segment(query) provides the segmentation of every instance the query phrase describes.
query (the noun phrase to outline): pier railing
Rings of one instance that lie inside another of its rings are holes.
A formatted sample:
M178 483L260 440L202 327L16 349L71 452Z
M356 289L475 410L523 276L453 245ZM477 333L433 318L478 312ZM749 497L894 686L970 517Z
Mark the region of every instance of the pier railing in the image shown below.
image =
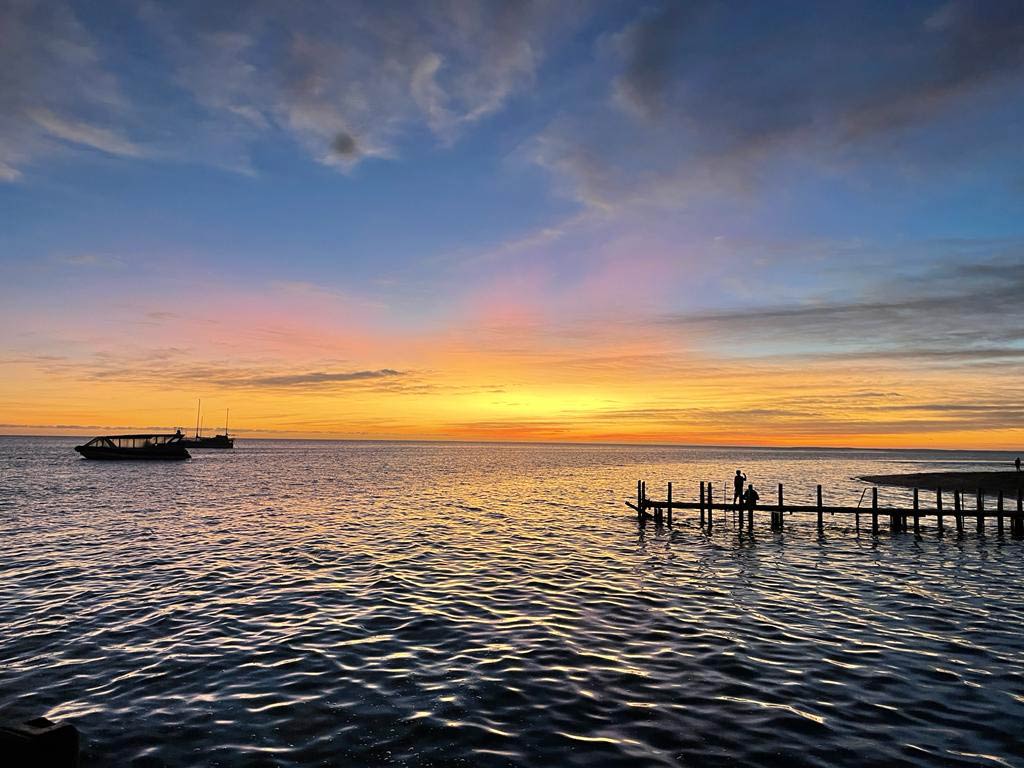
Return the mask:
M964 532L965 520L974 519L978 533L985 533L985 519L995 519L998 533L1004 533L1004 521L1009 521L1011 535L1024 537L1024 491L1018 489L1014 505L1012 499L1006 500L1002 489L997 493L995 508L986 507L986 493L978 488L974 495L974 508L969 510L961 490L953 491L953 508L944 505L943 489L936 489L934 506L922 506L919 489L914 488L912 507L879 507L878 487L871 487L871 506L828 506L823 503L822 485L817 485L815 505L786 503L783 483L778 484L777 503L765 503L760 498L756 504L730 501L723 492L722 501L715 501L715 487L711 482L701 482L698 501L673 501L673 484L668 482L666 497L660 500L647 497L646 481L637 482L636 502L626 501L626 505L635 511L640 522L653 519L655 523L673 524L674 510L699 511L700 526L709 530L715 525L716 512L731 513L741 532L745 527L753 532L755 512L763 519L764 513L768 514L771 530L783 531L785 515L792 513L816 513L818 531L823 529L825 515L853 515L855 530L860 531L862 517L869 521L873 536L879 533L879 518L885 520L889 532L906 532L912 524L915 535L920 533L922 520L934 519L937 532L944 532L946 520L960 533Z

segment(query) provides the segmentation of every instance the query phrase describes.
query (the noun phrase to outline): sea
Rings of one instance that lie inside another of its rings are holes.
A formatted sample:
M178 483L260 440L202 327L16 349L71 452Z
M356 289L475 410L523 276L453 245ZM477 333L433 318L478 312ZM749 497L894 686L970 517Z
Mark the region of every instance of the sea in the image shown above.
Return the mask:
M396 442L238 440L234 450L196 452L184 462L95 462L78 458L74 438L0 437L0 723L43 716L78 727L86 766L1024 766L1024 542L989 529L939 532L927 521L920 534L856 531L849 516L827 516L820 535L813 515L792 514L778 533L760 513L752 535L722 513L710 533L700 527L696 512L677 512L672 526L642 525L624 503L644 478L650 497L662 497L669 480L676 500L696 500L700 480L722 489L740 468L769 501L783 482L787 501L810 504L820 482L827 504L865 505L863 474L1012 468L1011 453ZM908 490L880 488L880 504L906 503Z

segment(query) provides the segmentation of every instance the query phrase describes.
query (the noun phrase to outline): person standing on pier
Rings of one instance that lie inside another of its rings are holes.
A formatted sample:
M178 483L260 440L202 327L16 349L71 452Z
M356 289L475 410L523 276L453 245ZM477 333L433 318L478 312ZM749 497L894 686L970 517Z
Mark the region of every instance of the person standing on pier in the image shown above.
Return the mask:
M1021 472L1021 460L1018 456L1015 460L1015 466L1017 473Z
M742 505L744 498L744 484L747 478L741 471L740 469L737 469L734 479L734 487L733 506Z
M759 499L759 495L754 486L751 484L747 486L746 492L742 495L743 507L747 510L753 510L756 504Z

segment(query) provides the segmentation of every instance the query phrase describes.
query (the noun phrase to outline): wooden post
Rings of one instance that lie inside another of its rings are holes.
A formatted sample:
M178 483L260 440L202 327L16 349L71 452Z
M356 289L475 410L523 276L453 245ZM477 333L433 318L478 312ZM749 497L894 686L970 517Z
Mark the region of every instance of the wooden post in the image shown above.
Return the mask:
M1003 491L1000 489L997 496L997 530L998 534L1002 535L1004 531L1004 517L1003 519L1004 504Z
M961 495L959 490L954 492L954 504L955 520L958 533L963 533L963 517L961 513Z
M979 488L976 493L976 506L978 514L977 519L977 531L980 535L984 533L984 518L983 514L984 510L984 493L983 489Z
M752 501L747 511L748 519L748 530L752 535L754 530L753 525L753 512L754 504Z
M739 521L739 529L743 530L743 495L741 491L739 494L739 501L737 502L735 498L736 494L735 490L733 490L732 495L733 496L732 505L737 510Z
M919 535L920 531L918 509L919 511L919 492L918 488L913 488L913 494L914 522L914 529L915 535Z
M878 514L877 491L877 487L872 487L872 534L877 537L878 531Z
M672 482L670 481L667 486L667 500L668 504L667 513L667 518L668 524L670 527L673 523L672 493Z
M942 514L943 508L942 490L939 486L936 491L937 524L937 528L940 533L944 531L943 516Z
M776 529L780 531L783 529L783 483L778 483L778 510L776 514Z
M817 524L819 532L821 532L823 528L823 520L822 487L819 483L816 490L817 512Z
M637 505L636 503L638 520L642 522L644 518L644 511L642 493L642 481L638 480L637 483Z
M743 493L741 492L738 502L735 502L738 508L738 525L739 531L742 531L744 527L744 504Z
M709 532L712 527L713 523L713 484L709 482L708 485L708 512L707 525Z
M1014 520L1017 526L1012 526L1016 531L1019 536L1024 529L1024 518L1020 517L1023 512L1024 514L1024 495L1022 495L1022 489L1019 485L1018 489L1017 502L1017 511L1018 515Z
M703 529L705 522L705 485L704 481L701 481L700 486L700 525Z

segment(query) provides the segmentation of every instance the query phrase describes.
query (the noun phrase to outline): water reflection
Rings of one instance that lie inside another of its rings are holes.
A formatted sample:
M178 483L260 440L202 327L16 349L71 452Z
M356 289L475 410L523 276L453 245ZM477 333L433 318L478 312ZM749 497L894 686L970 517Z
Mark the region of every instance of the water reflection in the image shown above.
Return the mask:
M638 477L692 499L701 478L728 479L739 465L759 488L783 482L793 503L813 503L817 481L831 488L837 502L855 504L863 487L851 478L872 471L928 468L929 455L649 449L599 447L258 443L228 455L203 455L184 465L119 469L74 460L60 441L0 441L0 529L5 557L0 586L0 699L5 716L40 714L74 719L85 733L87 765L190 765L198 753L209 764L756 765L969 764L979 754L1019 762L1018 727L1024 714L1024 595L1012 586L1024 578L1024 548L1018 540L974 533L872 535L836 519L819 536L813 515L787 518L783 533L770 531L762 514L752 535L721 514L709 535L689 512L641 526L621 502Z

